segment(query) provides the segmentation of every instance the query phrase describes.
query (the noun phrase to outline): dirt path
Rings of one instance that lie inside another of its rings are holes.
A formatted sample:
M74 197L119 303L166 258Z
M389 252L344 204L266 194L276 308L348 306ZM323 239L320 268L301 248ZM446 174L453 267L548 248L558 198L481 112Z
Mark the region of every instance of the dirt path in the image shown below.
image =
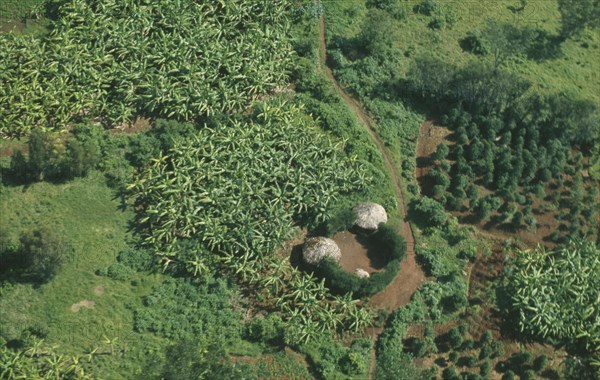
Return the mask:
M376 308L392 311L408 303L411 297L425 279L425 274L415 260L415 241L412 229L408 221L404 219L399 231L406 240L407 244L407 255L401 264L401 270L392 283L381 292L373 296L370 300L370 305ZM319 68L326 75L345 102L353 111L372 139L383 156L385 165L393 180L394 191L399 202L399 210L401 215L406 215L406 205L400 185L400 176L387 149L375 131L375 124L366 113L360 103L349 95L339 84L333 75L332 71L326 64L327 54L325 32L325 19L321 15L320 22L320 57ZM375 343L382 329L372 330L372 336ZM373 371L375 360L374 349L373 352L370 375Z

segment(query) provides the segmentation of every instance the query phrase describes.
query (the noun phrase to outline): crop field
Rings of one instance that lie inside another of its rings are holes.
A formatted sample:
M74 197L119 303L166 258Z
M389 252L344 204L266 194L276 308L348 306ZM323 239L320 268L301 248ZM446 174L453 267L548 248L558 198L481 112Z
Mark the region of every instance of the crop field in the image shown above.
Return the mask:
M5 0L0 5L0 379L307 379L482 380L539 379L594 380L600 375L600 233L600 66L600 6L596 0L509 0L493 1L415 0L224 0Z

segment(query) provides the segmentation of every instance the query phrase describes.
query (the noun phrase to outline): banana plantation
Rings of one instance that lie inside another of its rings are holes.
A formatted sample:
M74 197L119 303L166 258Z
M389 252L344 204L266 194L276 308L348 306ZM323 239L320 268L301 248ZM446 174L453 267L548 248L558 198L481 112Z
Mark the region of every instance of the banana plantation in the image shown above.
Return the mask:
M600 251L589 241L576 241L558 250L548 251L542 247L532 250L518 251L512 264L508 269L507 291L512 300L512 310L518 318L520 330L532 336L539 336L559 341L580 341L591 350L598 350L600 331L600 292Z
M285 84L286 73L290 65L291 47L286 37L289 27L284 1L241 0L223 1L178 1L50 0L45 3L52 21L48 33L40 37L15 34L0 34L0 136L21 136L32 128L63 129L74 123L89 120L111 126L131 122L136 116L161 117L190 121L219 112L240 111L253 99Z
M597 106L589 98L597 79L590 74L600 39L589 15L599 13L594 1L549 0L537 8L544 21L524 20L533 13L531 1L498 0L493 8L483 2L367 0L0 0L0 379L163 379L484 380L540 379L593 380L600 376L600 240L593 230L599 223ZM505 81L526 82L532 99L553 99L547 91L584 108L556 107L569 118L541 115L539 125L552 125L569 144L545 165L523 169L520 154L504 156L517 177L527 170L527 182L515 177L513 188L481 186L479 176L464 176L458 168L479 167L477 145L463 156L462 147L480 133L493 133L488 145L505 151L513 140L537 152L534 116L511 119L491 107L476 107L451 88L461 81L466 68L494 69L483 88L511 101L516 110L529 109ZM484 198L488 212L506 216L492 227L470 216ZM558 25L574 26L574 20L585 20L574 35L558 31ZM430 180L438 170L448 174L443 187ZM453 113L462 124L452 129ZM443 205L457 199L451 211Z
M231 119L213 128L203 127L192 141L180 141L166 154L155 159L128 188L140 209L139 221L145 232L144 242L161 257L165 268L171 265L186 268L191 275L200 276L224 266L242 280L267 290L267 302L275 304L291 320L300 331L289 335L302 341L311 337L320 329L335 332L343 325L344 317L349 316L348 327L358 330L370 321L367 309L342 307L333 299L321 282L281 261L274 256L285 240L291 238L291 227L297 221L315 225L327 220L336 200L345 194L364 191L371 182L363 166L356 160L343 158L343 145L333 142L319 131L313 120L304 113L301 107L281 101L257 104L251 120L247 122ZM323 323L315 323L323 317Z

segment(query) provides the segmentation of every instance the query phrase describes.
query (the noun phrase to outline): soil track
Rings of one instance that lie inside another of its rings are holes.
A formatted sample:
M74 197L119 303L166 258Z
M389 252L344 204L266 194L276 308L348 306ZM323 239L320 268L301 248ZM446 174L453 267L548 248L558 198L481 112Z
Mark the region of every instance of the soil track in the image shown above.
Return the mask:
M381 292L374 295L370 300L370 305L378 309L385 309L392 311L399 307L407 304L414 293L425 279L425 274L416 262L415 255L415 241L412 229L405 217L398 231L407 241L407 257L402 261L400 271L392 283ZM387 149L375 131L375 124L366 113L360 103L349 95L338 83L331 70L326 64L327 54L325 31L325 18L321 15L320 22L320 53L319 68L327 77L348 106L354 113L382 154L386 168L391 175L395 194L398 200L400 215L406 215L406 203L400 185L400 176ZM383 328L369 330L375 344ZM370 369L371 378L375 362L375 350L373 350Z

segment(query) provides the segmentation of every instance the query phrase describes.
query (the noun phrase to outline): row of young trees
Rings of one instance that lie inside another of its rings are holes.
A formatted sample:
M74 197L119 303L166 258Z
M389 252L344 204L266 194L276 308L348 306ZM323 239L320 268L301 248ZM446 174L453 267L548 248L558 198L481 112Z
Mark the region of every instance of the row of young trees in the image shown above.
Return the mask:
M220 111L240 111L253 98L284 84L291 57L287 33L289 28L285 1L265 2L261 1L193 2L158 1L151 4L140 0L115 1L55 0L47 2L46 12L50 21L49 32L41 37L9 33L0 34L0 136L16 137L25 134L32 128L50 128L61 129L82 119L98 120L108 125L130 122L138 115L157 116L182 120L191 120Z
M462 210L467 199L470 212L485 220L496 210L501 216L494 221L501 223L509 223L518 228L524 225L534 227L536 223L532 206L534 198L555 203L556 208L561 202L571 209L571 222L585 228L576 228L575 234L584 233L595 224L595 207L584 210L582 203L595 204L597 193L589 181L583 178L585 157L590 155L592 148L600 139L600 122L598 109L592 102L557 94L550 95L526 94L528 86L512 74L479 63L461 68L457 68L435 59L425 58L417 60L411 71L414 75L410 81L411 88L420 96L447 105L449 110L441 121L452 129L455 143L449 146L442 144L431 157L433 168L428 175L433 185L430 194L437 198L451 210ZM560 190L568 180L572 183L575 190L568 199L561 199ZM494 195L482 197L480 185L493 191ZM548 198L547 189L551 185L557 193ZM426 83L425 78L431 74L434 79Z

